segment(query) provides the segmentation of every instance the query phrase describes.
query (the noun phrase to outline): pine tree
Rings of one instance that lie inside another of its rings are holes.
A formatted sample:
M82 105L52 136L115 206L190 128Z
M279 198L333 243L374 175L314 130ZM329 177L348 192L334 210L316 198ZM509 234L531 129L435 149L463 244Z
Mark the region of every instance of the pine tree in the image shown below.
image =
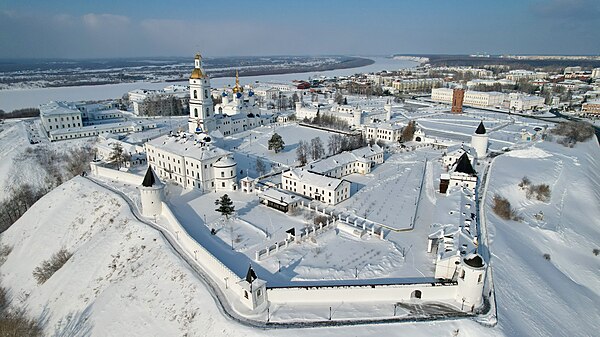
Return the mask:
M117 142L112 144L112 151L109 156L108 161L117 165L119 169L125 161L126 162L131 157L124 150L121 144Z
M256 170L260 177L266 173L266 168L265 164L262 160L261 158L257 158L256 163Z
M275 133L274 133L270 140L268 142L268 149L270 150L274 150L276 154L277 153L281 152L284 148L285 144L282 138L279 134Z
M235 206L233 206L233 202L226 193L221 198L216 200L214 203L220 207L214 210L222 214L223 215L228 219L229 215L233 214L235 210Z

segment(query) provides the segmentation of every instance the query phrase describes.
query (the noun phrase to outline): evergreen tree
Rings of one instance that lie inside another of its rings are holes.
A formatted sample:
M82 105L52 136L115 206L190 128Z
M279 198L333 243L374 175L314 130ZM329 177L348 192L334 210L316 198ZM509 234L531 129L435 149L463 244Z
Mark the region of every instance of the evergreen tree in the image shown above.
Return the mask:
M233 214L235 210L235 206L233 206L233 202L226 193L221 198L216 200L214 203L220 207L214 210L222 214L223 215L228 219L229 215Z
M256 163L256 170L259 175L260 176L261 176L266 173L266 168L265 164L262 160L261 158L257 158Z
M270 140L268 142L268 149L270 150L274 150L276 154L277 153L281 152L284 148L285 144L282 138L279 134L275 133L274 133Z
M119 169L125 161L126 162L131 157L124 150L121 144L117 142L112 144L112 150L109 156L108 161L115 164Z

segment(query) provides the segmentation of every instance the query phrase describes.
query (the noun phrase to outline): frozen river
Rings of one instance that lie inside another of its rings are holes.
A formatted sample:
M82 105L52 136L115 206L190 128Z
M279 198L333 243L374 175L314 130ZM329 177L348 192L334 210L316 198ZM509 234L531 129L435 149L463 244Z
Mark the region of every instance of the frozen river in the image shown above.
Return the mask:
M187 80L182 82L144 82L126 83L90 86L22 89L0 90L0 109L7 111L23 108L34 107L52 100L76 101L109 99L121 97L129 91L136 89L160 89L172 84L187 84ZM400 60L384 57L370 57L376 63L366 66L355 68L316 72L296 73L277 75L265 75L242 77L240 83L245 84L256 81L267 82L288 82L295 79L306 79L319 76L346 76L361 72L374 72L384 70L395 70L414 67L418 64L412 61ZM234 84L234 79L229 77L211 79L211 85L215 88Z

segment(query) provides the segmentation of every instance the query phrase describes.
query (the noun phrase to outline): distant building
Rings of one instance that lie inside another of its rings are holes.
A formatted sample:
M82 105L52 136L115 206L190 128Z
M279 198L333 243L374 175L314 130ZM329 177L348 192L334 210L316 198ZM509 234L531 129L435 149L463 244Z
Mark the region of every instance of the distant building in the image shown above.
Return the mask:
M463 104L467 106L479 107L486 108L500 106L503 104L505 97L504 93L496 92L482 92L469 90L464 92L464 97ZM432 90L431 100L451 104L454 102L454 89L444 88L437 88Z
M545 103L545 98L538 96L527 95L515 93L511 93L509 96L510 102L509 109L517 111L531 111L543 108Z
M516 82L520 80L540 80L548 78L549 74L545 72L539 72L524 70L511 70L505 76L506 80L512 81Z
M443 85L444 81L440 78L415 78L413 79L397 79L392 82L391 85L395 90L402 92L406 91L413 92L419 92L431 90L433 88L437 88Z
M583 102L581 114L592 117L600 117L600 99L598 100L592 100L588 102L584 103Z
M282 188L289 191L332 205L335 205L349 198L350 196L351 183L346 180L329 177L308 171L301 168L295 168L284 172L282 175Z
M128 92L128 96L130 102L136 115L145 116L163 116L180 115L186 111L187 111L189 102L189 92L188 87L172 85L160 90L139 89Z
M111 103L103 104L96 104L65 102L60 101L56 102L52 101L48 103L40 105L40 119L45 132L49 140L53 141L96 136L109 133L123 133L138 132L147 129L156 128L156 123L151 121L145 122L126 122L122 120L122 113L113 107ZM115 121L111 123L106 123L106 121ZM101 120L103 123L96 123Z
M366 140L371 140L387 142L399 142L401 137L402 133L403 126L398 124L384 123L373 123L364 126L364 132Z
M600 79L600 68L595 68L592 70L591 77L593 79Z

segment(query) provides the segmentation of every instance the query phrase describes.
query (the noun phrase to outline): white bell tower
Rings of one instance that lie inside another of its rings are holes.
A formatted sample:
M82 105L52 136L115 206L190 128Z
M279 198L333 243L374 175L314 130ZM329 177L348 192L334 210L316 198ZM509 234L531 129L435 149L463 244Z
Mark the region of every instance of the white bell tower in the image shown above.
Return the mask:
M193 133L198 132L202 132L209 133L215 129L214 112L213 102L211 96L211 92L210 79L205 73L202 67L202 58L199 53L195 55L194 68L189 80L190 92L190 99L189 103L190 113L188 123L189 131Z

